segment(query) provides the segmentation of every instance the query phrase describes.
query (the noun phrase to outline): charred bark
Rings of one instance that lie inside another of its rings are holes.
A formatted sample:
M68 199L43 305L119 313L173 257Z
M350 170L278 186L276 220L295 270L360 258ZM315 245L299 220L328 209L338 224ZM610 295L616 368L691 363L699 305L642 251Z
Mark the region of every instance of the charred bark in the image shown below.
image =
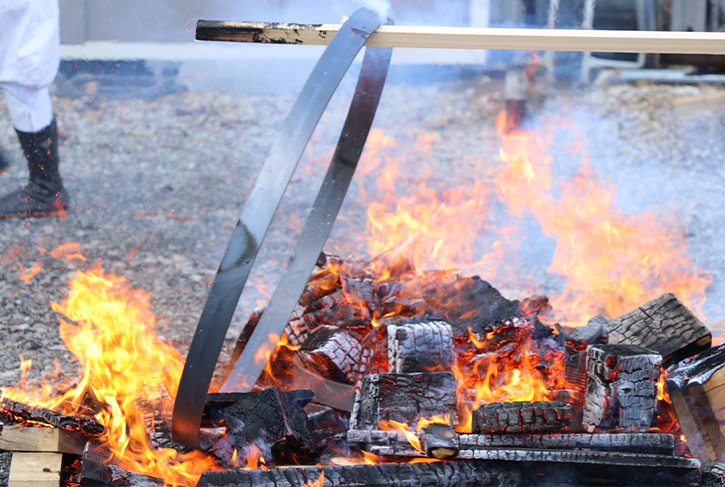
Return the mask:
M110 463L113 458L113 453L96 438L87 442L83 452L82 461L82 466L79 484L84 487L95 487L109 485L113 482L113 476L109 467Z
M459 449L456 432L451 426L447 425L434 423L422 428L419 434L421 443L421 447L427 456L431 458L442 459L450 459L457 456Z
M667 455L675 455L675 445L673 436L669 434L651 433L564 433L554 434L457 434L457 443L461 449L472 450L483 448L530 448L535 449L580 450L641 453ZM350 430L347 434L348 442L366 445L388 446L395 445L410 445L403 433L398 431L370 430Z
M452 330L450 324L440 321L430 321L432 322L408 324L388 327L388 356L390 372L399 373L443 371L449 368L456 361Z
M549 433L563 431L572 422L572 406L556 401L551 402L543 401L530 402L522 401L520 402L498 402L484 404L473 412L473 432L481 434L500 433Z
M104 433L104 428L101 424L90 418L82 417L66 416L48 409L31 406L3 397L0 401L0 414L11 420L26 423L38 423L66 430L75 431L79 431L87 435L98 435Z
M587 431L604 430L615 428L645 431L649 429L654 418L657 396L656 382L659 377L662 357L657 353L639 346L631 345L593 345L588 348L587 363L588 377L585 407L583 415L583 425Z
M453 419L456 414L456 382L451 372L429 372L425 373L395 374L390 373L371 375L364 378L359 393L358 404L352 414L357 416L351 420L351 427L359 429L376 429L379 421L394 420L413 426L423 417L428 418L440 415L447 415Z
M307 415L289 396L276 387L250 393L223 411L233 446L237 451L242 452L251 444L265 444L270 446L275 456L283 458L293 454L307 455L315 452L315 447L309 427Z
M686 308L673 294L668 293L608 323L609 339L609 344L628 344L641 346L658 352L665 362L675 362L696 354L710 347L712 340L710 332L691 311Z
M704 463L708 461L725 462L725 394L723 384L725 384L725 343L711 349L668 369L668 375L665 382L676 416L691 452Z
M323 377L348 384L354 384L362 353L362 348L358 340L345 330L338 327L324 325L316 328L307 338L298 355L302 361L316 370Z
M476 487L499 486L504 487L518 485L522 479L518 467L493 462L475 461L453 461L451 462L419 463L415 464L403 463L388 463L377 465L336 466L314 467L290 467L283 470L285 479L291 487L302 487L311 485L324 474L324 486L345 487L388 487L392 486L409 487L424 485L430 487ZM275 487L288 484L278 482L279 476L271 471L250 471L237 470L224 472L207 472L202 474L197 487L225 487L231 485L250 487Z

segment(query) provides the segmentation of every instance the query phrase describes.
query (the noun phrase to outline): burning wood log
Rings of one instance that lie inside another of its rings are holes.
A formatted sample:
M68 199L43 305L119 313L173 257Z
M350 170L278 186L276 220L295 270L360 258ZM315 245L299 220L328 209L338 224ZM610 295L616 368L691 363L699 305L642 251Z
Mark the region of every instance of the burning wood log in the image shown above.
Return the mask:
M261 443L270 446L274 454L279 457L284 457L290 454L299 454L303 455L315 452L315 445L310 432L307 414L289 396L275 386L266 390L247 393L243 398L224 410L226 423L232 442L233 447L239 452L244 452L249 445Z
M662 357L657 353L642 347L633 345L593 345L588 348L587 361L588 378L583 423L586 430L591 432L596 429L605 430L616 428L645 431L649 429L653 421L657 397L656 383L659 377Z
M455 362L456 358L454 348L453 335L450 324L440 321L430 321L432 322L388 326L388 355L390 372L401 373L432 371L443 371L449 368Z
M354 384L362 352L361 343L347 331L335 326L324 325L318 327L310 333L299 352L300 359L306 364L312 367L323 377L348 384Z
M665 362L676 362L705 350L711 346L712 338L710 332L691 311L686 308L673 294L668 293L608 323L609 339L609 344L625 344L641 346L658 352Z
M456 382L452 372L420 372L422 373L399 374L388 373L369 375L363 379L358 399L354 407L351 422L351 428L362 429L376 429L379 422L393 420L414 426L420 418L430 418L434 416L448 416L453 419L456 414Z
M564 433L554 434L457 434L457 443L461 449L472 450L480 448L523 448L569 450L573 449L582 450L657 454L670 456L675 454L674 437L670 434L652 433ZM406 445L410 444L405 435L399 431L371 430L348 430L347 437L349 442L367 445L389 446L395 444Z
M69 453L79 455L83 452L87 439L83 432L63 430L55 428L10 425L0 430L0 450L22 452L48 452Z
M61 453L46 453L14 453L12 458L8 480L8 487L58 487L60 484L60 478L63 456Z
M572 421L572 407L556 400L552 402L542 401L531 402L525 401L519 402L497 402L484 404L473 412L473 433L485 434L490 433L546 433L563 431Z
M417 463L387 463L379 465L331 466L319 467L291 467L283 469L284 477L291 487L303 487L311 485L324 474L323 486L346 487L356 487L364 485L412 487L422 485L440 487L460 487L475 485L479 487L520 485L521 475L517 468L506 465L480 461L454 461L452 462ZM231 485L250 487L268 487L282 485L274 480L280 477L269 470L248 471L237 470L220 472L204 472L196 487L225 487Z
M0 401L0 414L5 416L10 419L20 422L37 423L65 430L74 431L79 431L87 435L98 435L104 432L104 428L101 424L90 418L82 417L73 417L60 414L48 409L30 406L4 397Z
M426 455L431 458L444 459L450 459L456 457L459 451L459 447L457 441L457 436L454 429L448 425L434 423L422 428L420 434L421 446Z
M721 462L725 461L725 395L722 391L725 383L725 343L706 351L669 369L665 382L675 413L692 455L704 463L708 461Z
M83 452L82 461L82 467L79 482L82 487L95 487L109 485L113 482L113 477L109 468L110 462L113 458L112 452L96 438L87 442Z

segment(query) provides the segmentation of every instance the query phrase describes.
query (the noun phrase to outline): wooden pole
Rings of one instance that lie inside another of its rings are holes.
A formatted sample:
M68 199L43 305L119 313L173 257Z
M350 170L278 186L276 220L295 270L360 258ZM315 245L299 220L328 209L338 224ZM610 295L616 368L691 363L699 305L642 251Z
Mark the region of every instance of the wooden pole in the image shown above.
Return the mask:
M422 26L398 26L384 25L371 35L366 45L376 47L513 50L536 51L625 52L630 53L703 54L725 55L725 33L715 32L629 31L544 29L442 27ZM326 45L340 28L340 24L302 24L199 20L197 24L196 40L279 44Z

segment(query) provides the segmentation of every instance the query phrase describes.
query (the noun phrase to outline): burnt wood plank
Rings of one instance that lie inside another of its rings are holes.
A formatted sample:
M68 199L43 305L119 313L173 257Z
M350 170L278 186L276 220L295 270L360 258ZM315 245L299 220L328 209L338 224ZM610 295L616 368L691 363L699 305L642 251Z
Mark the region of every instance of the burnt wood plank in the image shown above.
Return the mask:
M456 415L456 382L452 372L419 372L421 373L399 374L386 373L370 375L363 379L359 395L358 407L353 411L357 416L350 421L356 429L376 429L380 421L393 420L415 426L420 418L430 418L434 416L447 415L453 420Z
M15 421L21 422L38 423L66 430L82 432L88 435L98 435L104 432L104 427L99 423L93 419L85 417L78 417L62 415L49 409L36 407L24 404L5 397L0 398L0 415Z
M452 329L450 325L442 321L425 322L388 326L388 349L389 371L396 373L403 373L447 370L456 360Z
M348 384L354 384L362 354L362 347L359 341L347 331L335 326L322 325L314 329L306 339L298 354L303 363L312 367L324 378Z
M725 462L725 344L712 348L675 366L669 368L665 383L677 418L692 454L703 462L710 460L717 462Z
M497 402L484 404L473 412L473 433L485 434L490 433L549 433L563 431L572 422L572 409L570 405L557 401L521 401L519 402Z
M685 307L673 294L667 293L624 315L608 322L609 344L628 344L641 346L658 352L665 362L675 362L696 354L710 347L712 340L711 333L690 310Z
M582 449L586 450L659 454L666 455L674 455L675 451L674 438L671 434L630 432L612 433L570 433L565 432L556 434L467 434L463 433L457 435L457 442L462 449L490 448L520 448L553 449L565 450L570 449ZM381 445L390 445L395 444L410 445L404 434L398 431L370 430L350 430L347 434L348 442L355 443Z

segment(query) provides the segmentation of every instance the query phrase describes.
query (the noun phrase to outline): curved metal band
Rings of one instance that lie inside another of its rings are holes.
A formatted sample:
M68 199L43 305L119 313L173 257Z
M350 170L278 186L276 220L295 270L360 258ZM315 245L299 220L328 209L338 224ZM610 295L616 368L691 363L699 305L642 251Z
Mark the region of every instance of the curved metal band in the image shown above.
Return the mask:
M325 178L305 224L297 248L270 300L265 311L220 392L246 392L251 390L266 364L276 344L276 340L270 342L270 337L281 336L304 290L344 199L369 133L386 78L392 52L391 48L373 48L367 47L356 90L335 152ZM266 350L265 359L261 360L257 357L259 350Z
M188 353L174 406L172 421L172 435L174 440L190 448L199 448L199 430L206 396L226 333L255 258L293 172L317 123L345 73L368 38L381 22L379 16L371 10L363 8L355 12L331 41L310 75L273 144L241 213L211 288Z

